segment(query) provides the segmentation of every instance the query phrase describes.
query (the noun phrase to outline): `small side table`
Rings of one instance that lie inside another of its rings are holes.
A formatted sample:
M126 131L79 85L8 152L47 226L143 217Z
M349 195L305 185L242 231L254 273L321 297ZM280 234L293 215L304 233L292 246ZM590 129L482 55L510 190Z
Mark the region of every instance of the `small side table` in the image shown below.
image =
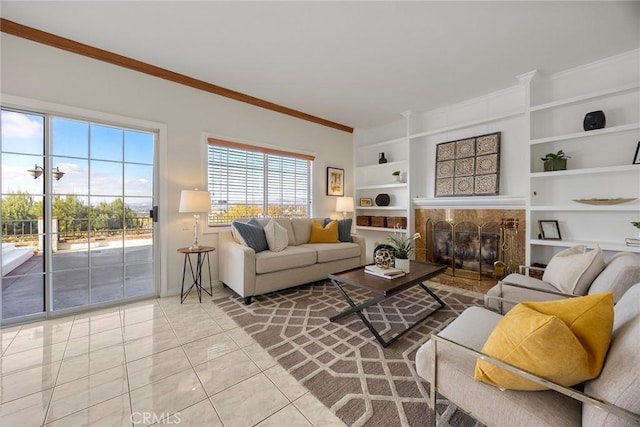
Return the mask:
M185 255L183 267L183 271L181 293L181 304L182 304L192 289L195 287L198 294L199 300L201 302L202 291L203 291L212 297L212 279L209 255L210 252L215 251L214 247L203 246L195 249L190 249L187 247L179 248L177 251ZM202 286L202 270L205 260L207 261L209 275L210 291ZM188 264L191 275L193 281L185 293L184 289L187 266ZM195 271L194 268L194 264L191 259L191 255L197 254L197 258L195 262Z

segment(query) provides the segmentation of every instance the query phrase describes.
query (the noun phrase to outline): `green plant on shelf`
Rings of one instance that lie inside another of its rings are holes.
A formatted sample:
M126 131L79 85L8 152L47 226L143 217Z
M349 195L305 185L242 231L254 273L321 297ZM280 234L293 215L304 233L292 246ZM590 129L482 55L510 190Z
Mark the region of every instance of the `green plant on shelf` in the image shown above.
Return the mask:
M567 159L571 157L566 155L563 150L560 150L556 153L548 153L540 159L544 162L544 170L545 172L549 171L566 170Z

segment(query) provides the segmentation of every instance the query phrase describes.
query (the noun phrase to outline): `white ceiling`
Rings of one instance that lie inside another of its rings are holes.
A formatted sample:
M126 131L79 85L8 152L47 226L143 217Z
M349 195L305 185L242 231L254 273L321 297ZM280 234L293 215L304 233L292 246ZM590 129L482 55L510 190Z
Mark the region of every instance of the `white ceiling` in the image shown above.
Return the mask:
M405 110L426 111L517 84L515 76L536 69L548 73L562 70L640 47L640 1L502 2L250 2L118 1L106 2L2 1L0 12L3 18L132 58L349 126L366 128L397 120Z

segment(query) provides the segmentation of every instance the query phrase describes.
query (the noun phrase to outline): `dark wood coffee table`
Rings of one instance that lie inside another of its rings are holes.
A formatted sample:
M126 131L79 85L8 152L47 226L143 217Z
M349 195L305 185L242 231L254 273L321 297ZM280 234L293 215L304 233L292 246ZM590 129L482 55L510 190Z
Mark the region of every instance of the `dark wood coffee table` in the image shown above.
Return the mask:
M350 308L330 318L331 323L351 314L356 313L382 346L386 348L388 346L409 330L446 305L443 301L428 288L423 282L442 273L448 268L444 265L410 261L410 273L395 279L387 279L366 273L364 266L329 275L333 284L349 304ZM384 339L362 312L366 308L379 302L389 297L418 285L439 303L438 307L388 340ZM371 291L379 295L371 299L356 305L342 286L347 285Z

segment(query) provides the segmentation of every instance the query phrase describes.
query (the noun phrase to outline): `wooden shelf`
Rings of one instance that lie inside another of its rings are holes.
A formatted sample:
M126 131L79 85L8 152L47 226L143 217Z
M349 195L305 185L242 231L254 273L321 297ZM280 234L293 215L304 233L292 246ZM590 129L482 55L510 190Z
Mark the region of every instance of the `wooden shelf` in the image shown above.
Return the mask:
M567 98L538 105L530 107L531 112L539 111L572 104L592 100L599 98L623 93L639 89L640 85L636 83L625 85L613 88L594 92L574 97Z
M407 188L407 183L394 183L390 184L383 184L373 185L361 186L354 188L357 190L381 189L403 188Z
M609 134L619 133L633 130L640 129L640 123L633 123L631 124L623 125L595 130L578 132L574 133L530 140L530 145L542 144L552 142L592 137Z
M571 241L567 240L545 240L533 239L530 241L531 245L539 246L562 247L572 247L578 245L584 245L591 249L596 247L596 243L602 250L615 251L623 251L640 253L640 247L631 246L627 246L624 241L620 242L607 242L581 241L575 240Z
M409 135L409 138L411 139L422 138L420 137L435 135L447 132L466 128L489 123L497 121L504 120L522 115L524 114L524 110L518 110L518 111L487 117L483 119L476 120L453 125L438 129L417 133Z
M557 212L561 211L572 212L603 212L601 211L612 212L617 211L624 212L628 211L635 212L640 212L640 205L636 204L601 205L588 205L580 204L582 205L575 204L577 205L550 205L530 206L530 211L538 211L542 212L551 211Z
M359 146L356 147L356 149L376 149L389 145L391 145L400 143L408 141L406 137L400 137L395 139L387 140L371 144Z
M414 206L426 206L436 208L451 208L490 209L523 209L526 204L526 199L522 197L506 196L475 196L453 197L419 198L417 197L413 199Z
M366 207L356 206L355 209L358 210L405 210L409 209L407 207L397 206L376 206Z
M391 232L402 231L406 231L406 229L386 228L381 227L363 226L355 226L356 230L363 230L374 231L387 232L387 233Z
M409 163L408 162L407 160L399 160L401 161L387 162L389 163L375 164L362 166L358 166L357 165L356 170L366 170L382 168L392 166L405 166Z
M622 166L615 166L592 168L573 169L560 171L540 172L535 172L530 174L530 178L552 178L560 176L585 175L597 174L620 173L633 172L640 173L640 165L624 165Z

